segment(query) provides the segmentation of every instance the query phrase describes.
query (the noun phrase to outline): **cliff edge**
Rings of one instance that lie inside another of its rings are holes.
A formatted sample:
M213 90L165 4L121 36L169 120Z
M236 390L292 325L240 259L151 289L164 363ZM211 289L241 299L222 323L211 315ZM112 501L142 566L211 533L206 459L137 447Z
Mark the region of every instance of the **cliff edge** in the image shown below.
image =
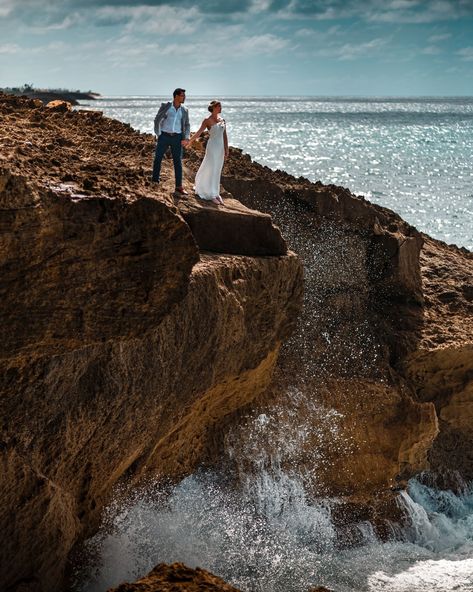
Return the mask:
M283 410L288 434L292 423L305 422L307 438L283 461L303 474L312 495L337 495L344 502L337 517L342 531L357 516L374 521L382 535L384 521L391 515L396 492L411 476L433 465L440 474L453 435L467 449L472 436L459 411L471 405L471 256L423 236L392 212L371 204L340 187L317 185L259 165L234 148L224 170L225 208L198 202L194 196L175 197L170 161L165 162L160 187L149 182L154 139L100 113L46 108L37 101L1 95L0 185L2 340L0 346L2 419L1 542L1 586L7 590L61 590L69 554L74 545L93 533L117 483L132 487L148 476L177 480L201 466L219 467L228 427L244 430L245 418L261 411ZM188 190L201 157L198 145L184 160ZM337 412L338 430L320 420L320 408ZM467 479L469 468L460 455L455 469ZM461 357L453 374L446 347ZM451 313L455 312L461 332L451 332ZM449 388L443 388L445 374L452 374ZM438 278L452 285L448 291L440 287Z
M227 235L220 237L219 252L202 253L190 228L168 193L148 182L152 140L125 125L93 113L44 108L36 101L4 96L0 98L2 129L0 160L2 343L0 347L2 423L1 523L1 589L59 590L63 587L67 557L74 544L96 530L101 512L118 480L130 485L146 474L172 476L190 473L213 446L212 433L225 417L260 395L269 385L280 346L294 327L302 296L302 266L267 216L237 205L227 214ZM250 224L253 229L251 240L237 239ZM207 224L218 224L215 214Z

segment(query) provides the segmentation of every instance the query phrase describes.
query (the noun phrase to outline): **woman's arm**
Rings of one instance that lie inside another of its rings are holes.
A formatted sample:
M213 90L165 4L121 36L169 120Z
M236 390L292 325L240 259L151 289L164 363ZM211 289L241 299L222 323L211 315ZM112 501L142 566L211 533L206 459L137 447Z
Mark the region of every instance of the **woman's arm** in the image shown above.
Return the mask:
M206 128L208 124L208 119L204 119L198 131L195 133L193 135L190 139L188 145L189 145L200 137L200 136Z
M223 136L224 142L224 151L225 157L228 157L229 153L228 140L226 129L225 127Z

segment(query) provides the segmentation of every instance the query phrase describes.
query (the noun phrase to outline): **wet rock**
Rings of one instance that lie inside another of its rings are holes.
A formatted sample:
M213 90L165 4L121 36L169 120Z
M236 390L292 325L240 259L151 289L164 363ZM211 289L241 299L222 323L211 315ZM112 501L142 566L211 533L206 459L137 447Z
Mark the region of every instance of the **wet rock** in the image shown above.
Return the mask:
M304 476L305 487L315 496L336 495L346 502L364 506L374 517L390 506L379 502L384 495L396 497L395 490L412 476L428 466L428 452L438 432L438 422L433 403L415 401L415 389L406 383L398 368L407 355L416 349L422 318L422 286L419 256L423 241L422 236L393 212L377 206L343 188L296 179L281 171L273 171L256 163L240 152L232 150L232 156L225 165L223 185L249 207L269 213L287 241L289 248L297 252L304 264L305 284L304 306L296 332L281 352L274 386L264 408L268 415L288 405L288 392L302 393L307 400L291 399L291 416L287 428L288 433L307 427L307 436L282 464ZM323 412L335 414L333 421L323 422Z

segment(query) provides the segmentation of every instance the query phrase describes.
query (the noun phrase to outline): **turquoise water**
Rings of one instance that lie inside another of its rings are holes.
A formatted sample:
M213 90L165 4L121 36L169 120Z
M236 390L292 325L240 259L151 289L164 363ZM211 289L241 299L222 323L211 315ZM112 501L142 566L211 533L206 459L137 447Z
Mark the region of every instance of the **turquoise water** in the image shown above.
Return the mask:
M473 250L473 97L447 98L380 98L222 97L223 115L227 121L230 143L241 148L259 162L275 169L279 168L297 176L302 175L313 181L342 185L374 202L394 210L420 230L436 238ZM82 107L102 110L106 115L123 121L144 132L152 132L154 116L161 101L168 97L104 97ZM206 108L209 97L189 97L186 103L190 110L192 130L196 130L207 113Z

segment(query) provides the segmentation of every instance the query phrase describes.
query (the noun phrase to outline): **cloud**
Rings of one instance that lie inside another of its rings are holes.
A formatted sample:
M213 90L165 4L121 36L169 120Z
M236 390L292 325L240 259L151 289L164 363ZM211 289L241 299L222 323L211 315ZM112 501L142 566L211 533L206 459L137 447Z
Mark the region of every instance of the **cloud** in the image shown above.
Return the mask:
M367 22L392 23L428 23L469 17L473 17L473 0L385 0L381 2L377 0L0 0L0 17L11 18L28 27L35 33L71 28L86 23L101 26L119 26L136 25L141 13L143 22L146 14L173 13L178 21L184 22L186 27L190 27L188 14L197 13L212 22L242 22L254 18L269 18L277 20L311 19L321 21L352 19ZM150 31L161 33L164 28L150 24ZM177 32L178 26L177 22L172 28ZM164 23L169 24L169 19Z
M340 25L334 25L327 29L321 30L316 30L309 28L305 27L297 30L294 34L296 37L305 38L312 37L312 38L316 37L318 39L324 38L328 38L343 34L343 31Z
M382 22L413 24L431 23L433 22L454 20L473 15L473 4L468 0L404 0L402 7L400 2L392 2L379 8L374 7L368 16L368 20Z
M471 46L460 49L457 53L461 58L462 60L467 61L473 61L473 46Z
M211 20L238 18L238 14L243 16L250 11L265 11L270 0L201 0L197 1L193 0L0 0L0 18L10 19L12 25L26 27L31 33L42 33L50 31L67 29L84 24L102 26L120 26L135 25L139 19L139 14L143 15L142 22L148 14L152 20L155 14L173 13L177 22L171 23L169 18L163 19L164 25L148 23L150 32L162 32L167 25L173 24L171 29L167 29L169 33L177 32L180 22L185 24L184 33L190 33L189 22L192 15L198 13L204 15Z
M12 0L0 0L0 18L5 17L7 17L12 11L14 7L14 1Z
M257 13L266 11L270 8L271 4L271 0L252 0L252 2L250 8L250 12Z
M21 50L20 46L16 44L6 43L8 44L0 44L0 54L15 54L20 52Z
M377 54L382 47L387 44L387 40L379 38L375 38L370 41L356 44L357 43L346 43L340 46L325 47L315 51L315 56L333 58L343 61L349 61L364 57L371 57Z
M46 44L32 47L28 46L22 46L18 44L13 44L9 43L5 44L0 44L0 54L21 54L21 56L32 56L47 53L54 52L58 53L59 52L63 53L68 48L63 42L52 42Z
M421 51L422 54L427 55L438 55L442 53L442 51L439 47L432 45L430 46L424 47Z
M9 0L0 0L0 12L2 7L9 6L8 15L5 20L9 26L14 27L21 25L28 28L32 33L42 33L51 30L56 30L69 28L81 20L79 16L80 11L74 11L67 5L67 1L55 2L52 0L15 0L14 2Z
M186 35L195 31L202 19L198 10L194 8L184 11L172 6L154 6L141 5L137 6L124 6L119 8L108 6L103 7L96 10L94 15L96 25L103 26L124 25L127 32L138 31L154 34L169 35Z
M0 0L0 8L3 4L8 5L13 5L19 10L27 8L32 9L36 7L38 12L54 8L59 11L66 12L71 10L73 11L82 9L87 10L93 10L106 7L112 10L119 10L124 8L143 7L152 7L156 8L165 6L178 8L183 10L195 8L204 13L211 13L228 14L244 12L251 9L256 6L266 7L270 0L178 0Z
M473 16L473 0L391 0L380 2L376 0L273 0L269 8L283 18L302 18L309 17L318 20L330 20L354 18L370 22L411 23L426 23L438 21L444 21Z
M446 33L442 34L439 34L433 35L428 38L429 43L435 43L447 40L447 39L451 38L452 34L450 33Z
M303 28L301 29L300 29L295 32L295 36L304 38L305 37L313 37L314 35L314 30L312 29L307 28Z
M216 33L210 45L204 38L200 41L191 40L181 44L166 44L161 48L162 55L178 55L181 57L185 55L200 60L206 60L208 62L216 57L220 60L226 60L237 59L247 56L251 56L272 55L284 49L288 46L288 41L273 34L251 35L243 35L243 27L236 25L222 27ZM219 47L217 55L215 47Z
M51 31L64 30L69 29L84 22L85 21L85 17L76 12L66 16L60 20L56 21L54 20L48 24L42 26L30 25L30 31L34 33L42 34L47 33Z
M242 39L234 45L234 50L243 54L251 55L252 54L272 54L281 50L288 46L288 40L276 36L272 34L259 35L249 36Z

